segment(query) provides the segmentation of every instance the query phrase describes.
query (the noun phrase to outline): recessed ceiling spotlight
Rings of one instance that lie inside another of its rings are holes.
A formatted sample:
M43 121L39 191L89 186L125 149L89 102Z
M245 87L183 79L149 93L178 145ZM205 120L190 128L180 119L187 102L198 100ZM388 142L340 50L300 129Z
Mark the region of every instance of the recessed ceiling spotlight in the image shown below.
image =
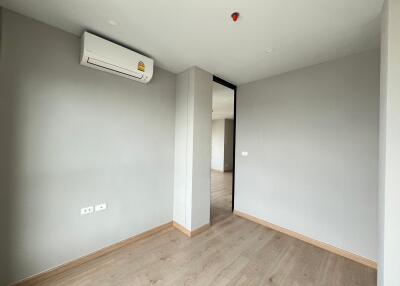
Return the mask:
M269 48L265 50L266 55L267 54L271 54L273 51L273 49L271 48Z
M114 20L108 20L108 23L113 26L117 26L118 24L118 22Z

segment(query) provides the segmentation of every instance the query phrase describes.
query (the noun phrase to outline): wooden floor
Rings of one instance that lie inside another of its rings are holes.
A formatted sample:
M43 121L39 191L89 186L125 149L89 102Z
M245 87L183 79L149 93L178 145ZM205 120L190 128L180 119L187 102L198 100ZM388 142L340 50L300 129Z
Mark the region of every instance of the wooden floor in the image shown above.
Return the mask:
M212 224L224 219L232 214L232 173L228 172L222 173L223 172L212 171L211 174L211 224Z
M196 285L200 286L211 285L235 285L250 286L255 285L286 286L376 286L376 271L293 238L269 229L231 214L227 196L224 192L223 182L229 182L229 177L212 174L218 186L212 193L216 203L212 209L214 222L210 229L192 238L187 237L176 229L168 228L155 235L131 244L114 252L59 275L38 285L94 285L98 286L111 285L131 286L136 285Z

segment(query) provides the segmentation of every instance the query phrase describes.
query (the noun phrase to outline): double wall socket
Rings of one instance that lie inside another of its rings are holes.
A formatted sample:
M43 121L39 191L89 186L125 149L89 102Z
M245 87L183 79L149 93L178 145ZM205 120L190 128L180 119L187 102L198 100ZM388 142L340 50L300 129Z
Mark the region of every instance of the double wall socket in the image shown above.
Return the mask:
M102 211L107 209L107 204L105 203L101 203L103 204L99 204L95 206L95 212Z
M107 209L107 205L106 203L102 203L94 206L90 206L82 208L81 209L80 211L81 215L86 215L90 214L94 212L103 211Z
M94 207L93 206L89 206L87 207L81 208L81 215L86 215L88 214L93 213L94 209Z

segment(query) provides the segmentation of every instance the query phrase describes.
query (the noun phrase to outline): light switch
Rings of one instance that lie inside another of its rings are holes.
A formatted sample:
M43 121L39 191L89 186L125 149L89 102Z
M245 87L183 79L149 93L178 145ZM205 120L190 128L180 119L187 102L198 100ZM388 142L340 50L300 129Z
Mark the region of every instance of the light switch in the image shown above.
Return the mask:
M248 152L246 151L242 151L242 156L244 157L248 156Z

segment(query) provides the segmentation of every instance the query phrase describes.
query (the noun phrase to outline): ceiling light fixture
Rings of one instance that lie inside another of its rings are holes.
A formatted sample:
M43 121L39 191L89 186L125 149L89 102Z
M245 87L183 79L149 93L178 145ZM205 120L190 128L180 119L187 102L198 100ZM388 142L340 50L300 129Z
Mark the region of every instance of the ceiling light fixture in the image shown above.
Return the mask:
M114 20L108 20L108 23L113 26L117 26L118 24L118 22Z
M273 49L271 48L269 48L265 50L266 55L267 54L271 54L273 51Z

